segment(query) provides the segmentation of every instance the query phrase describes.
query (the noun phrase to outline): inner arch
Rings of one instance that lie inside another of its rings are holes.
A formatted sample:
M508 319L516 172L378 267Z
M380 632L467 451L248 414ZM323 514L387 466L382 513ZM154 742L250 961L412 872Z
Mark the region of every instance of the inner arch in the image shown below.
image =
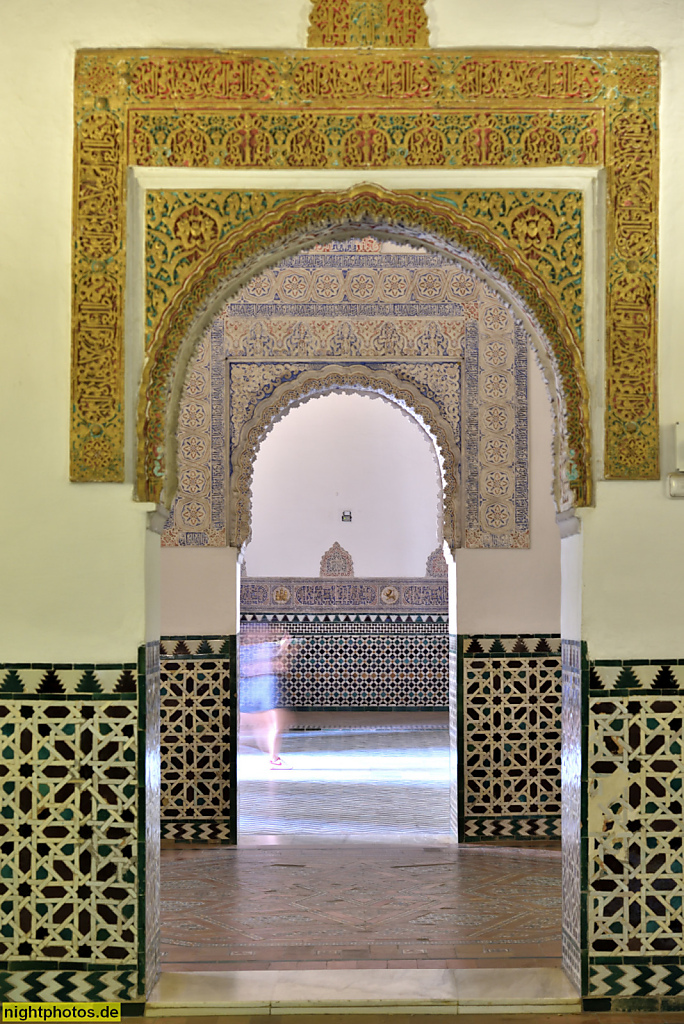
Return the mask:
M422 577L429 557L442 542L441 501L441 474L433 441L415 418L382 396L361 392L334 391L291 407L264 440L255 460L252 493L252 540L243 548L244 572L249 577L314 577L319 575L321 556L337 541L352 557L356 577Z
M421 393L415 385L399 379L388 369L330 364L320 369L306 371L294 381L278 386L269 397L258 404L250 420L243 428L233 456L230 478L230 544L238 549L247 543L251 535L252 499L252 483L255 461L260 445L276 423L291 409L316 397L336 392L374 394L389 401L410 416L425 432L432 442L442 478L442 510L443 536L452 552L461 544L461 521L459 477L460 451L452 430L434 401Z

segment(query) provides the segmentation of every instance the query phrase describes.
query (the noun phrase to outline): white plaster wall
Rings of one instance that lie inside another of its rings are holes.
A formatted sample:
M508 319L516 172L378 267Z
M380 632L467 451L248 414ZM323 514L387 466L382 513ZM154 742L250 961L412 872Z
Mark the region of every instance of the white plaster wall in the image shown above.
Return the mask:
M219 548L162 547L160 562L160 599L161 603L160 632L162 636L230 635L239 631L237 550L229 547Z
M356 576L424 576L427 557L438 544L438 519L441 490L433 445L421 427L388 401L364 395L334 393L317 398L291 410L267 436L258 453L254 470L252 540L244 552L249 576L318 576L322 554L337 540L352 556ZM352 511L352 523L341 522L342 510Z
M561 576L560 571L560 539L551 492L552 482L551 451L551 409L540 368L530 353L528 368L529 422L530 549L516 550L477 550L461 549L456 552L456 569L458 604L457 613L458 633L558 633L560 629Z
M1 480L0 657L5 661L113 661L131 658L136 644L144 640L144 509L132 503L130 485L76 485L68 483L68 438L73 56L76 47L151 46L202 47L303 46L309 0L165 0L163 5L154 0L3 0L0 42L0 130L4 148L0 165L0 344L4 369L0 377ZM684 206L681 202L681 169L684 164L684 27L680 0L517 0L458 0L428 0L433 45L459 47L655 47L663 53L661 214L660 397L663 424L684 418L684 348L680 326L684 319ZM684 503L667 499L663 479L644 483L606 482L596 488L596 508L582 514L584 532L583 631L593 657L684 657L683 605ZM671 448L663 447L663 474L673 468Z

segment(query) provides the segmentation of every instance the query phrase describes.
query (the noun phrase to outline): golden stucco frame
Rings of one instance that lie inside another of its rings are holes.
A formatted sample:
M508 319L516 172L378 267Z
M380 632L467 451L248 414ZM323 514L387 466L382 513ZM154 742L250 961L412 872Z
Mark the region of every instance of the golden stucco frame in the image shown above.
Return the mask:
M651 479L658 476L658 416L656 386L656 331L659 59L655 51L462 51L426 49L426 27L419 0L382 0L388 21L382 32L373 20L335 21L345 2L315 1L309 42L327 47L297 51L80 51L76 58L71 473L76 481L122 481L124 469L123 313L125 270L126 166L153 166L293 168L604 166L607 173L607 239L605 473L608 478ZM556 251L552 222L533 238L533 205L520 238L501 238L502 245L524 252L533 285L541 279L560 304L578 253ZM159 476L151 470L138 496L159 497ZM579 353L583 345L581 316L573 328ZM185 277L169 286L182 290Z

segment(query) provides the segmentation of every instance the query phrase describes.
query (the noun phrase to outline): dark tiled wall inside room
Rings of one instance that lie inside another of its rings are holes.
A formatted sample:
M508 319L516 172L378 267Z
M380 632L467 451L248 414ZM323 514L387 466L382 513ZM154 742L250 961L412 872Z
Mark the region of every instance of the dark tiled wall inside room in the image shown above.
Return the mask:
M365 616L316 616L317 621L290 621L283 624L297 641L291 671L283 686L283 704L299 710L446 710L448 703L448 628L445 621L407 621L407 617L393 616L393 621L364 621Z
M448 588L446 578L365 578L351 577L296 578L244 577L241 586L242 623L266 622L288 631L296 640L291 670L283 686L283 704L299 710L399 710L446 709L448 705Z

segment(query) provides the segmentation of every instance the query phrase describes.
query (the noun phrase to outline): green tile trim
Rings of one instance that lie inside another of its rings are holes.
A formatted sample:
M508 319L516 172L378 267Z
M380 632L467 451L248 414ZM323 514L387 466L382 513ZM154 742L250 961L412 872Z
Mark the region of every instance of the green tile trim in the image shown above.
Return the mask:
M146 737L147 715L147 678L146 645L140 645L138 649L137 672L139 699L138 710L138 836L138 925L137 938L138 942L137 957L138 981L137 988L138 994L144 996L145 986L146 946L146 827L147 819L146 796Z
M136 662L116 663L35 663L28 662L24 663L0 663L0 671L4 671L9 669L62 670L76 670L91 669L112 671L135 670L137 666Z
M615 996L611 997L582 997L582 1010L585 1014L589 1012L622 1013L653 1013L680 1012L684 1011L684 996L666 996L632 997ZM658 1020L653 1024L661 1024Z
M0 664L0 700L33 699L56 701L92 699L97 700L127 700L136 699L135 685L132 677L135 670L135 663L4 663Z
M115 694L101 694L84 692L65 694L44 694L13 692L1 692L0 699L4 702L12 701L21 703L35 701L64 702L98 702L137 701L137 693Z
M581 758L580 815L581 819L580 832L580 934L581 938L582 994L587 994L589 982L588 947L588 782L589 704L589 664L586 641L581 641L580 646L581 701Z
M238 838L238 800L237 787L238 783L237 772L238 744L238 692L237 637L233 636L228 640L229 648L230 672L231 681L229 710L230 714L229 734L230 752L230 770L232 782L231 791L229 823L230 839L232 843L237 844Z
M94 963L85 961L73 960L48 960L38 959L30 961L14 958L0 962L0 971L14 972L25 971L42 971L46 970L65 971L70 971L82 973L116 973L126 971L130 972L135 971L136 967L135 963L108 963L104 964L100 961Z
M465 750L464 692L464 635L459 635L455 637L450 636L450 649L452 640L456 638L456 654L457 660L456 683L457 744L457 781L458 803L458 839L459 843L465 842L465 808L466 804L465 789L465 768L464 764Z

